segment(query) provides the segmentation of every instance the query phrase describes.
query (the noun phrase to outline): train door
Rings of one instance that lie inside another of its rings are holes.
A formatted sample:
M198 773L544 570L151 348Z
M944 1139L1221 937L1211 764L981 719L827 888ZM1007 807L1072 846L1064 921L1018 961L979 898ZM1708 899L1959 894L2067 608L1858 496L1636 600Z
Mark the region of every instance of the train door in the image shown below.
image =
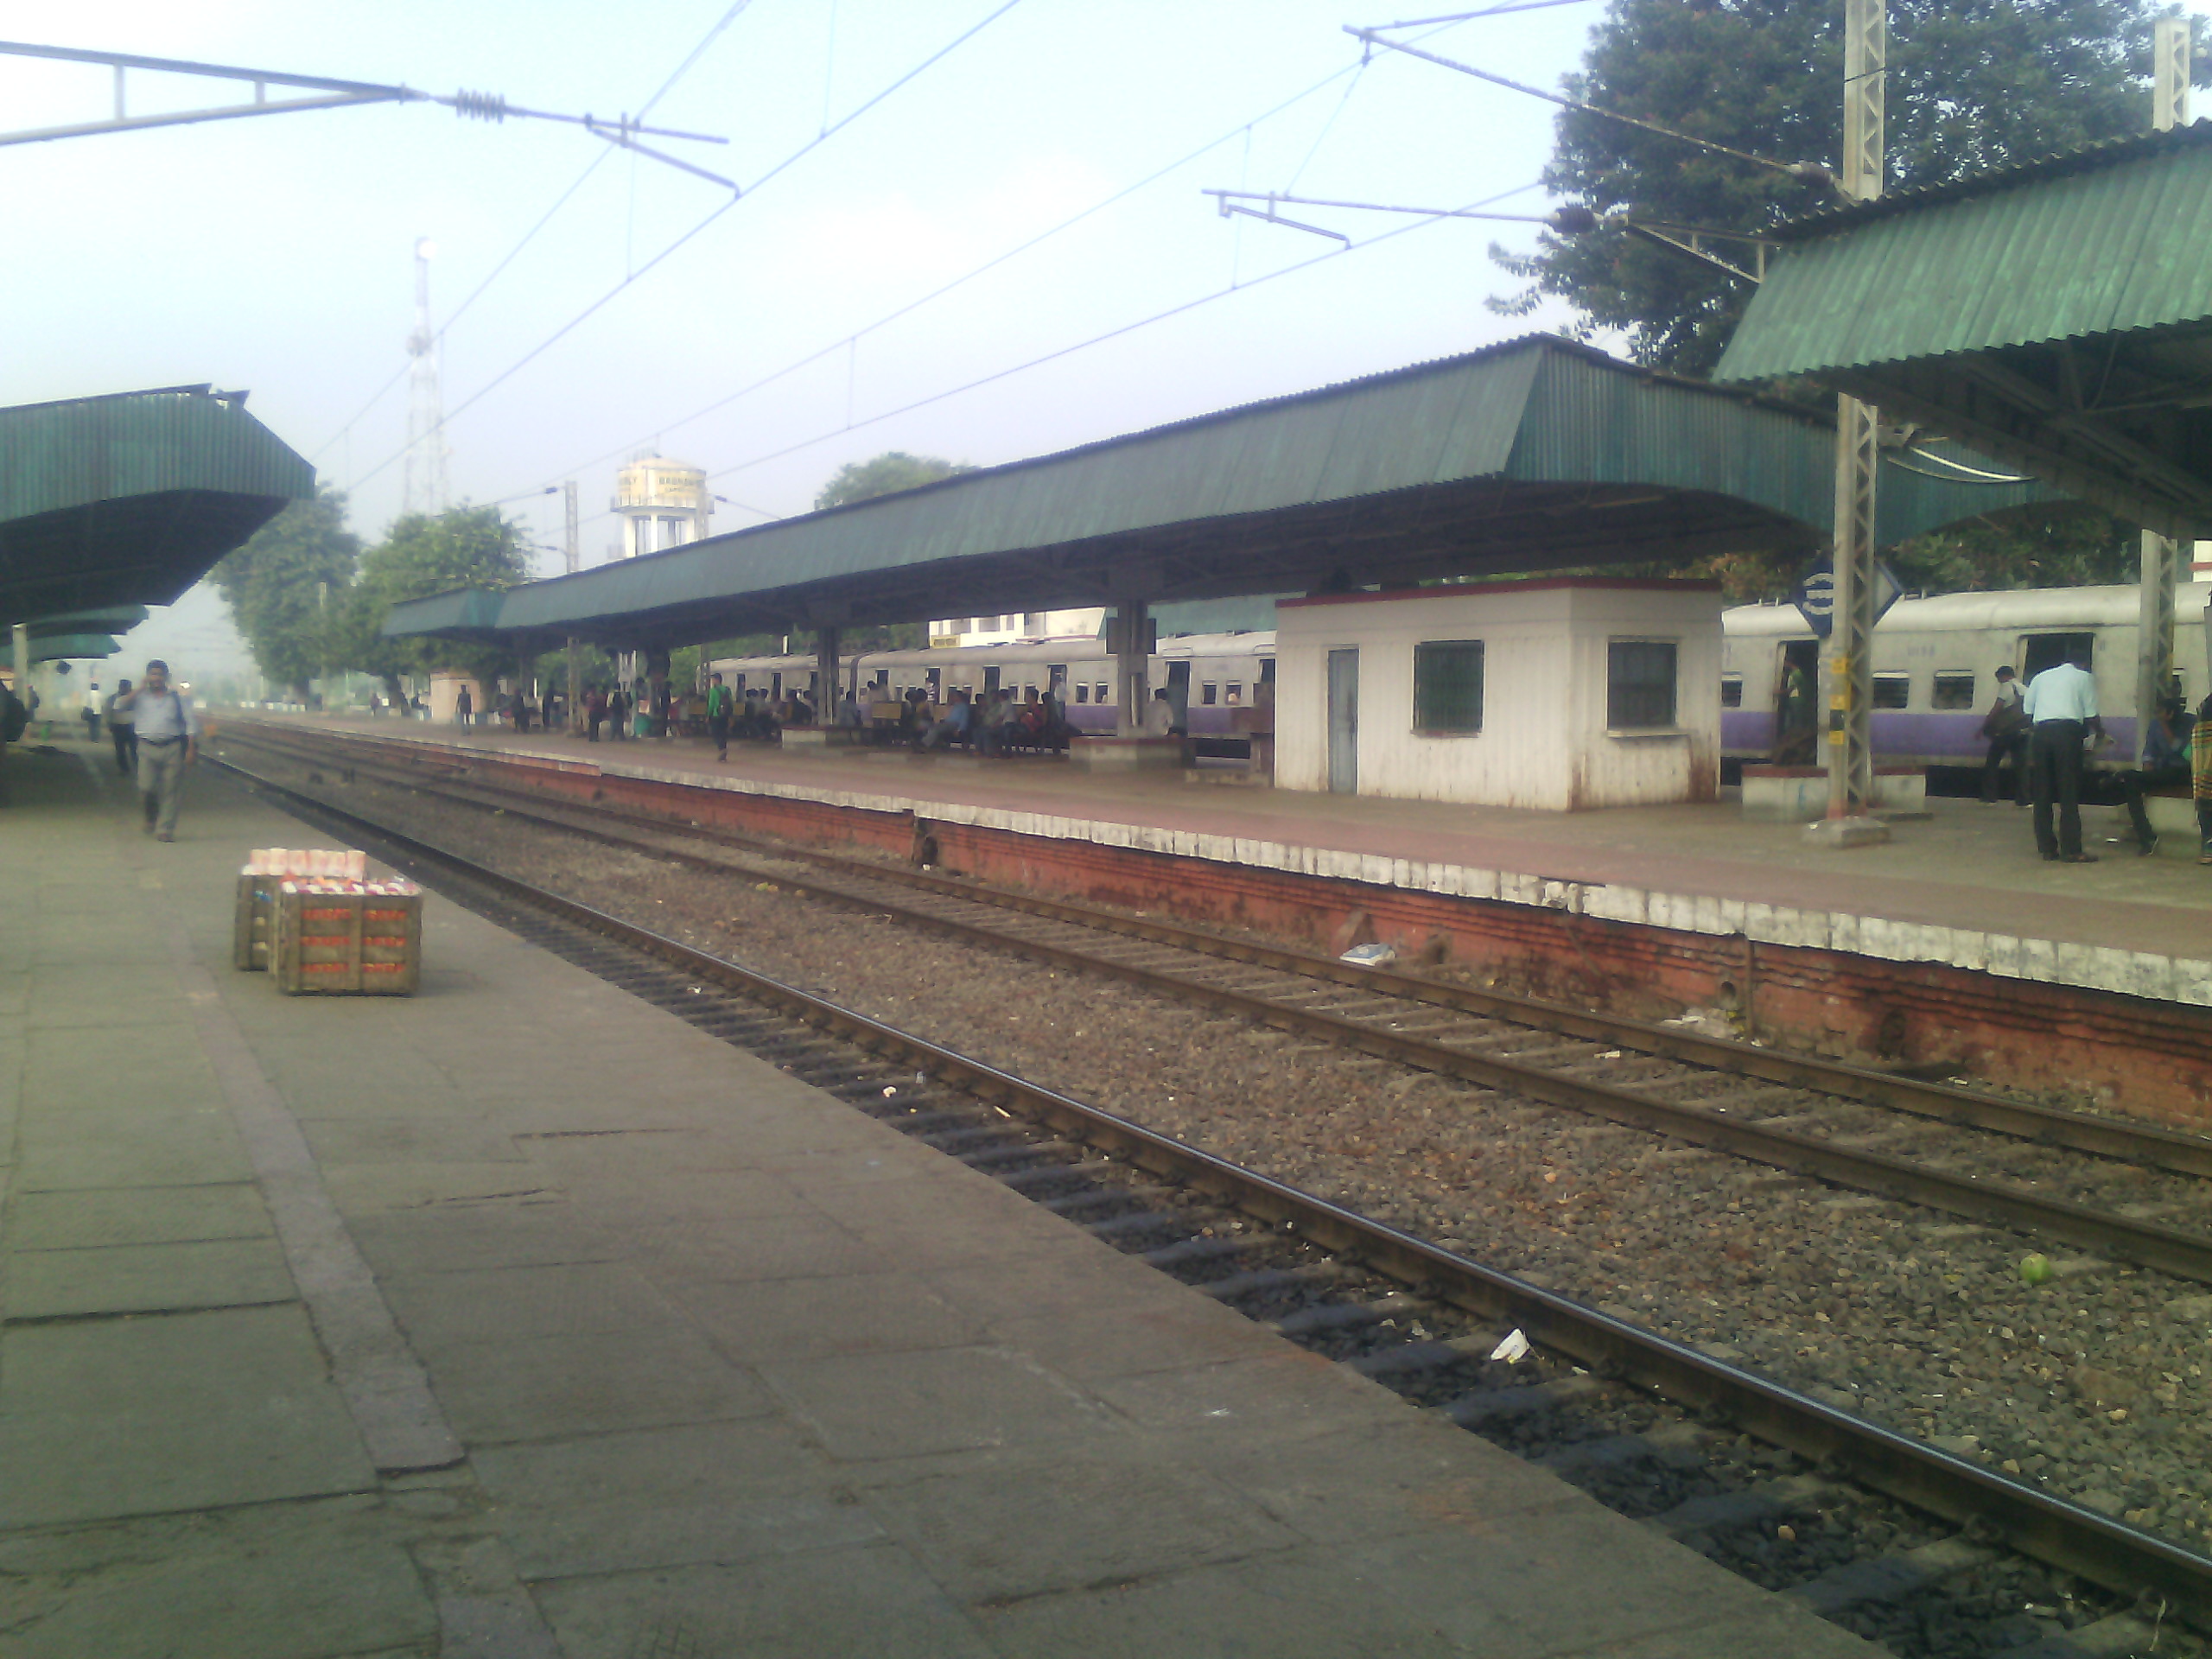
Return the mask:
M1776 722L1775 757L1777 764L1809 764L1816 758L1818 695L1819 641L1813 639L1784 641L1782 645L1774 689Z
M983 688L986 695L995 693L1001 687L1001 670L997 664L984 667L983 673Z
M2021 680L2028 683L2045 669L2075 658L2094 672L2094 633L2087 632L2026 634L2021 638Z
M1166 688L1173 712L1172 721L1173 729L1187 732L1191 677L1191 662L1187 659L1168 663Z
M1358 652L1357 648L1332 649L1328 654L1327 757L1328 786L1331 792L1353 794L1357 792L1358 692Z

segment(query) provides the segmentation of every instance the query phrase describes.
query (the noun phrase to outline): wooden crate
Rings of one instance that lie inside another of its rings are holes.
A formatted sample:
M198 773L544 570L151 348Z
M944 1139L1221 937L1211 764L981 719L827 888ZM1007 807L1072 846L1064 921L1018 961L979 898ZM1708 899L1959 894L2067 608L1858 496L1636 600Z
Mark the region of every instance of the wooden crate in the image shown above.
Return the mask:
M411 995L419 988L421 954L421 893L314 892L284 880L276 893L276 936L271 962L279 990L289 995Z
M234 925L234 967L244 971L268 971L275 936L275 890L283 878L272 874L256 874L249 871L239 874Z

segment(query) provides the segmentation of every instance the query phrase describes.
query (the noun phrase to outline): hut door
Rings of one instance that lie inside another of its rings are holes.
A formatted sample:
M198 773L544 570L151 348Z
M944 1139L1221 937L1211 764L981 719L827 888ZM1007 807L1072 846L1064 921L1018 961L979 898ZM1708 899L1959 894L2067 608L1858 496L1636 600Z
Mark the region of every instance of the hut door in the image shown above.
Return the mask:
M1357 749L1358 652L1357 648L1332 649L1328 655L1328 785L1332 792L1351 794L1357 792Z

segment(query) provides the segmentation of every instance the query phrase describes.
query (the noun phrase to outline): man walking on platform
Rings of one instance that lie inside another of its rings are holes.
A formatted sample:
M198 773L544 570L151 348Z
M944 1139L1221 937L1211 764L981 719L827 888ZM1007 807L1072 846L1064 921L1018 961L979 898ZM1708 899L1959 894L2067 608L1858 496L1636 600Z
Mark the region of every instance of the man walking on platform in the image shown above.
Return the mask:
M732 694L721 674L713 673L706 700L707 715L709 733L716 747L718 761L726 761L730 733L733 702Z
M196 760L196 742L201 728L197 715L168 680L168 664L159 658L148 662L141 685L130 694L129 707L137 746L137 780L146 831L162 842L173 842L186 768Z
M119 772L126 777L135 777L137 755L135 728L130 709L133 683L127 678L119 679L106 709L107 724Z
M2039 853L2046 861L2096 862L2096 856L2082 851L2079 806L2085 738L2102 734L2094 679L2076 651L2064 662L2037 673L2028 687L2023 705L2032 730L2030 753L2035 836ZM2056 831L2053 823L2053 803L2057 806Z

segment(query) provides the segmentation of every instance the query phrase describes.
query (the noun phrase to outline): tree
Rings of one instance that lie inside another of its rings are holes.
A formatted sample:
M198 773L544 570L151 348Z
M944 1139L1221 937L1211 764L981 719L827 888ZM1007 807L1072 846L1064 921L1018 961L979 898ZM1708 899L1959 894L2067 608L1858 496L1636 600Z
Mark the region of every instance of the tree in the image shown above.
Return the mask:
M397 699L402 675L452 669L488 681L516 670L516 654L503 646L476 646L431 639L391 639L381 631L393 604L463 588L500 591L525 582L531 575L520 526L505 520L495 506L459 508L435 517L411 514L395 522L385 540L360 558L359 580L334 612L331 649L338 664L379 676Z
M1891 0L1886 86L1888 185L1910 188L2146 130L2152 26L2158 9L2147 0ZM1838 162L1841 146L1841 0L1614 0L1568 92L1592 104L1779 162ZM1492 249L1493 258L1530 284L1494 308L1523 315L1544 295L1567 298L1590 327L1624 331L1637 360L1682 373L1704 374L1717 359L1748 298L1748 285L1615 230L1544 237L1528 257ZM1599 213L1749 232L1834 203L1834 196L1772 172L1579 111L1560 115L1546 188Z
M952 462L940 458L916 455L896 450L884 453L863 462L846 463L817 495L813 506L818 511L908 490L974 470L970 464Z
M325 670L328 636L321 594L326 585L335 605L354 577L361 542L346 528L346 497L325 486L312 499L292 502L245 543L218 563L211 574L261 671L304 700L308 682Z

